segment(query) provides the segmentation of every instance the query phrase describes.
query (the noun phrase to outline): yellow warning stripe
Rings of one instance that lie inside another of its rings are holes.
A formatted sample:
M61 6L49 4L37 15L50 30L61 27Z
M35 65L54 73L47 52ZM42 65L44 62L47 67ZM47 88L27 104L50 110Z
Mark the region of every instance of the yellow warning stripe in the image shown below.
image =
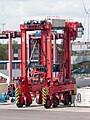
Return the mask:
M45 104L46 102L46 97L48 93L48 88L43 88L42 91L42 103Z
M15 91L16 103L19 103L19 97L21 93L21 92L20 88L16 88Z

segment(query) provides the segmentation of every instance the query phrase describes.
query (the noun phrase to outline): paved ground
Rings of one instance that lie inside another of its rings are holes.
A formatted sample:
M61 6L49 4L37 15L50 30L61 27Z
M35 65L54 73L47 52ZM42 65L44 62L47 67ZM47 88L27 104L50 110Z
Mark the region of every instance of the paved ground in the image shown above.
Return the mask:
M37 111L33 110L34 111L30 110L23 110L25 111L19 110L0 110L0 120L90 120L90 113L83 113L83 114L79 112L72 112L58 111L59 112L53 111L54 112L50 111L39 111L41 110Z
M45 109L43 106L33 105L31 107L17 108L15 104L8 104L4 105L0 105L0 120L90 120L90 108L86 108L74 107L68 107L60 106L57 108Z

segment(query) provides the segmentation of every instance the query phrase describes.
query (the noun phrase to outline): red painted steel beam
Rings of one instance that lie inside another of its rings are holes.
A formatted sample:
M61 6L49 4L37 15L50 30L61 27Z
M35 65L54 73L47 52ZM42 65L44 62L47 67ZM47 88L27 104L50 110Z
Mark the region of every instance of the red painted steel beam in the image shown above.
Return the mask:
M66 48L63 49L66 51L66 57L65 55L66 59L66 78L70 80L71 82L71 56L70 43L70 33L69 29L66 29Z
M31 31L36 30L40 30L45 29L45 25L39 25L41 24L37 25L25 25L21 24L20 27L21 30Z
M41 30L41 48L42 46L41 50L42 48L41 55L41 64L44 65L46 64L46 59L47 59L45 55L47 54L46 51L47 44L46 43L46 31L45 30Z
M0 39L8 39L8 37L9 39L8 34L0 34Z
M66 22L65 33L66 37L65 35L66 41L66 72L67 80L68 78L71 82L71 55L70 44L71 40L75 40L78 36L78 27L82 26L81 23L75 22Z
M10 33L11 34L11 38L20 38L21 36L21 31L10 31L6 30L8 31L3 31L0 35L0 39L8 39L9 38L8 34Z
M21 73L22 79L24 83L20 82L23 83L21 85L23 89L24 94L27 94L27 84L28 86L27 75L26 67L27 59L27 49L26 45L27 47L26 42L26 31L25 30L21 30Z
M52 78L52 42L51 31L52 27L50 23L48 23L47 26L48 29L46 30L47 34L47 78L46 82L48 85L48 81L49 79L50 83L53 83Z

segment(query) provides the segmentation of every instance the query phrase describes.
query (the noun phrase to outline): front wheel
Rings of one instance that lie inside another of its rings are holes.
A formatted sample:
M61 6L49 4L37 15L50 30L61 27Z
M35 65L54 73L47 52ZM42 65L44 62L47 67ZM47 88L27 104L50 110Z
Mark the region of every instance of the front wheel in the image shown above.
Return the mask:
M48 98L47 97L46 102L44 105L45 108L47 109L51 107L51 100L52 99Z
M24 106L22 104L18 103L16 104L18 108L22 108Z
M53 101L53 108L56 108L59 104L59 99L56 97L54 97L52 101Z
M38 104L42 104L42 93L40 91L39 94L36 95L36 103Z
M30 103L26 103L26 105L24 106L28 107L32 104Z
M26 97L26 102L25 106L28 107L32 104L32 101L31 94L28 94Z
M20 107L24 107L22 106L24 105L21 101L19 97L17 104L16 102L16 106L20 108Z

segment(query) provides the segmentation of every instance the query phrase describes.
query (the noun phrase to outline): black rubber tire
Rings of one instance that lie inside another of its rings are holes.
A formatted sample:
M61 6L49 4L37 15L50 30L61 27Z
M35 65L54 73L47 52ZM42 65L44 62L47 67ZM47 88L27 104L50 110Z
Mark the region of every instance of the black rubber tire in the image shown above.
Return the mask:
M39 95L39 98L36 97L36 103L38 104L42 104L42 93L40 91L38 95Z
M48 109L51 107L51 100L52 99L48 98L47 97L46 102L44 105L45 108Z
M32 104L30 103L26 103L26 105L24 106L28 107Z
M22 104L18 103L16 104L18 108L22 108L24 106Z
M39 100L39 101L36 100L37 105L38 104L42 104L42 101Z
M59 103L59 99L56 97L54 97L52 101L53 101L53 108L54 108L58 107Z
M63 101L64 106L65 105L69 105L70 100L70 96L68 94Z
M42 104L42 100L41 95L39 99L36 99L36 103L38 104Z
M24 104L25 103L21 104L20 102L20 98L19 97L19 102L17 103L16 104L18 108L22 108Z

